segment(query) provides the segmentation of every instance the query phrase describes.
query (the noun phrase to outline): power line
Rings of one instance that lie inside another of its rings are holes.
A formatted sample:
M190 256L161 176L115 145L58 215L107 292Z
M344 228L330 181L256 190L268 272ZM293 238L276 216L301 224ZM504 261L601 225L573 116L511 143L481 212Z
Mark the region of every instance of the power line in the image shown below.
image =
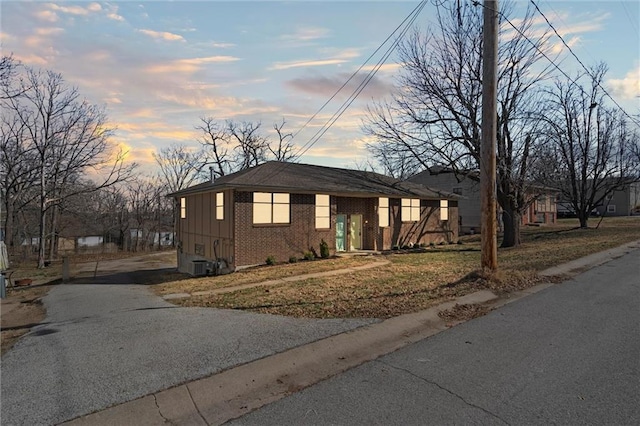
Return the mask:
M411 17L395 40L387 50L383 56L361 82L358 86L340 107L325 123L307 143L302 147L300 155L302 155L308 151L329 129L341 116L350 106L373 78L377 72L395 49L411 26L426 4L426 1L422 1L414 10Z
M595 77L591 72L578 57L573 51L572 49L564 39L558 32L554 26L540 9L534 0L530 0L530 1L538 12L545 20L546 22L563 44L568 50L571 54L578 62L584 70L589 76L610 100L631 120L635 123L640 126L640 122L635 119L629 114L626 111L608 92Z
M583 94L587 94L580 84L566 72L552 59L534 42L507 18L502 11L498 10L497 13L521 36L527 41L557 70L571 82L582 91ZM615 100L601 85L584 65L577 57L544 15L536 6L539 12L562 41L565 46L570 50L572 54L582 66L585 71L596 83L621 111L628 118L637 125L640 126L640 121L639 121L627 113L625 109L618 104ZM476 6L487 7L475 0L471 3Z
M299 130L294 133L292 139L296 137L303 129L307 127L312 120L338 95L341 90L345 88L348 83L353 79L376 54L393 36L416 12L419 8L421 10L426 2L426 0L424 0L414 8L411 12L393 31L365 61L358 69L351 74L351 75L336 91L304 124Z
M306 153L328 130L333 125L355 100L375 75L391 54L400 42L410 27L415 21L417 17L427 4L427 0L422 0L379 46L365 61L345 82L295 134L294 137L314 119L328 104L362 69L385 44L400 30L399 34L382 57L338 109L308 141L300 147L294 155L294 158L298 158ZM281 166L268 175L263 178L265 180L269 179L282 172L291 163L283 162Z
M620 1L620 2L630 22L632 27L637 35L640 37L640 33L636 24L631 17L631 15L624 0Z

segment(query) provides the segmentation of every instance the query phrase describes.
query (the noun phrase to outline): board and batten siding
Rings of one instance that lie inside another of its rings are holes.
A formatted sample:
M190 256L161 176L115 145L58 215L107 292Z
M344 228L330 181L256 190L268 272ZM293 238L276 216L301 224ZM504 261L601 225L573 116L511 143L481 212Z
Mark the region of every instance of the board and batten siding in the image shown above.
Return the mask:
M178 240L180 245L179 252L179 268L182 272L187 267L181 263L196 260L215 260L216 256L223 259L232 267L234 263L233 212L233 190L224 190L224 197L224 220L216 219L216 192L208 192L184 196L186 203L186 218L178 218L177 231ZM214 254L214 243L216 247ZM180 205L180 199L177 204Z

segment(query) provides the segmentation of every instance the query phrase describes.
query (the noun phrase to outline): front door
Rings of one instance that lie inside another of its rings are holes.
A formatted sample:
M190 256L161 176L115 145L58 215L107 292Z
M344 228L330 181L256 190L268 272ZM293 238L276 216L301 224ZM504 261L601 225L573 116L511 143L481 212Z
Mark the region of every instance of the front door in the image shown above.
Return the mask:
M355 215L350 215L350 251L356 250L360 250L362 247L362 215L358 214L353 214Z
M341 252L347 251L346 250L346 215L342 214L338 214L336 217L336 251Z

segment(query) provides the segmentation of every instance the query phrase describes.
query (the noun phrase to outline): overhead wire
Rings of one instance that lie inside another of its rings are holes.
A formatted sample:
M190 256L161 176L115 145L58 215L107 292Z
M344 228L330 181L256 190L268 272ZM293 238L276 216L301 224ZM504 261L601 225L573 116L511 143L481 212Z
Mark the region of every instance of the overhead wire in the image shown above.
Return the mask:
M502 11L490 9L498 14L514 29L514 30L534 47L551 65L571 82L575 84L585 95L586 93L580 84L565 71L552 59L542 50L525 34L508 19ZM597 84L603 91L621 111L621 112L635 124L640 126L640 122L629 114L626 111L623 107L619 105L615 99L598 83ZM596 81L593 76L571 49L553 27L545 16L538 10L539 12L562 41L565 46L571 51L572 55L576 58L583 68L592 79ZM485 8L491 9L477 0L473 0L472 3L477 6L481 6Z
M347 85L389 41L396 33L400 32L381 58L354 90L338 109L305 144L302 145L292 156L297 160L316 144L319 140L350 106L364 89L386 61L395 49L411 26L415 21L428 2L427 0L422 0L365 61L336 91L307 121L294 135L294 137L312 121ZM282 162L280 167L275 169L273 172L263 177L264 180L269 179L282 172L292 163L288 162Z
M427 2L423 0L414 11L412 16L395 40L389 47L385 53L372 69L360 83L352 93L339 108L301 149L300 155L304 155L329 129L342 115L346 111L368 84L393 52L425 6Z
M596 84L603 92L622 112L626 116L632 121L640 127L640 122L629 114L626 111L601 84L575 53L569 45L559 33L554 26L540 9L534 0L530 0L531 3L553 31L570 53L578 62L584 70L592 79Z

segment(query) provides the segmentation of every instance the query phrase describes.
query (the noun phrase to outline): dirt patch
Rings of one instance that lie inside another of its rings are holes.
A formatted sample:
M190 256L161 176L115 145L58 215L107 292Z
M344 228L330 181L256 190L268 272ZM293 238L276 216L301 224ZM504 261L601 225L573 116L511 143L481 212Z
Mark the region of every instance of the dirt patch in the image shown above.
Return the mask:
M447 324L447 326L452 326L458 323L470 320L485 315L493 309L483 304L457 304L451 308L438 313L439 317L443 319Z
M4 354L15 344L20 337L30 331L30 329L44 320L46 312L41 300L49 290L49 286L20 289L10 289L6 299L2 300L2 311L0 315L1 343L1 353Z

